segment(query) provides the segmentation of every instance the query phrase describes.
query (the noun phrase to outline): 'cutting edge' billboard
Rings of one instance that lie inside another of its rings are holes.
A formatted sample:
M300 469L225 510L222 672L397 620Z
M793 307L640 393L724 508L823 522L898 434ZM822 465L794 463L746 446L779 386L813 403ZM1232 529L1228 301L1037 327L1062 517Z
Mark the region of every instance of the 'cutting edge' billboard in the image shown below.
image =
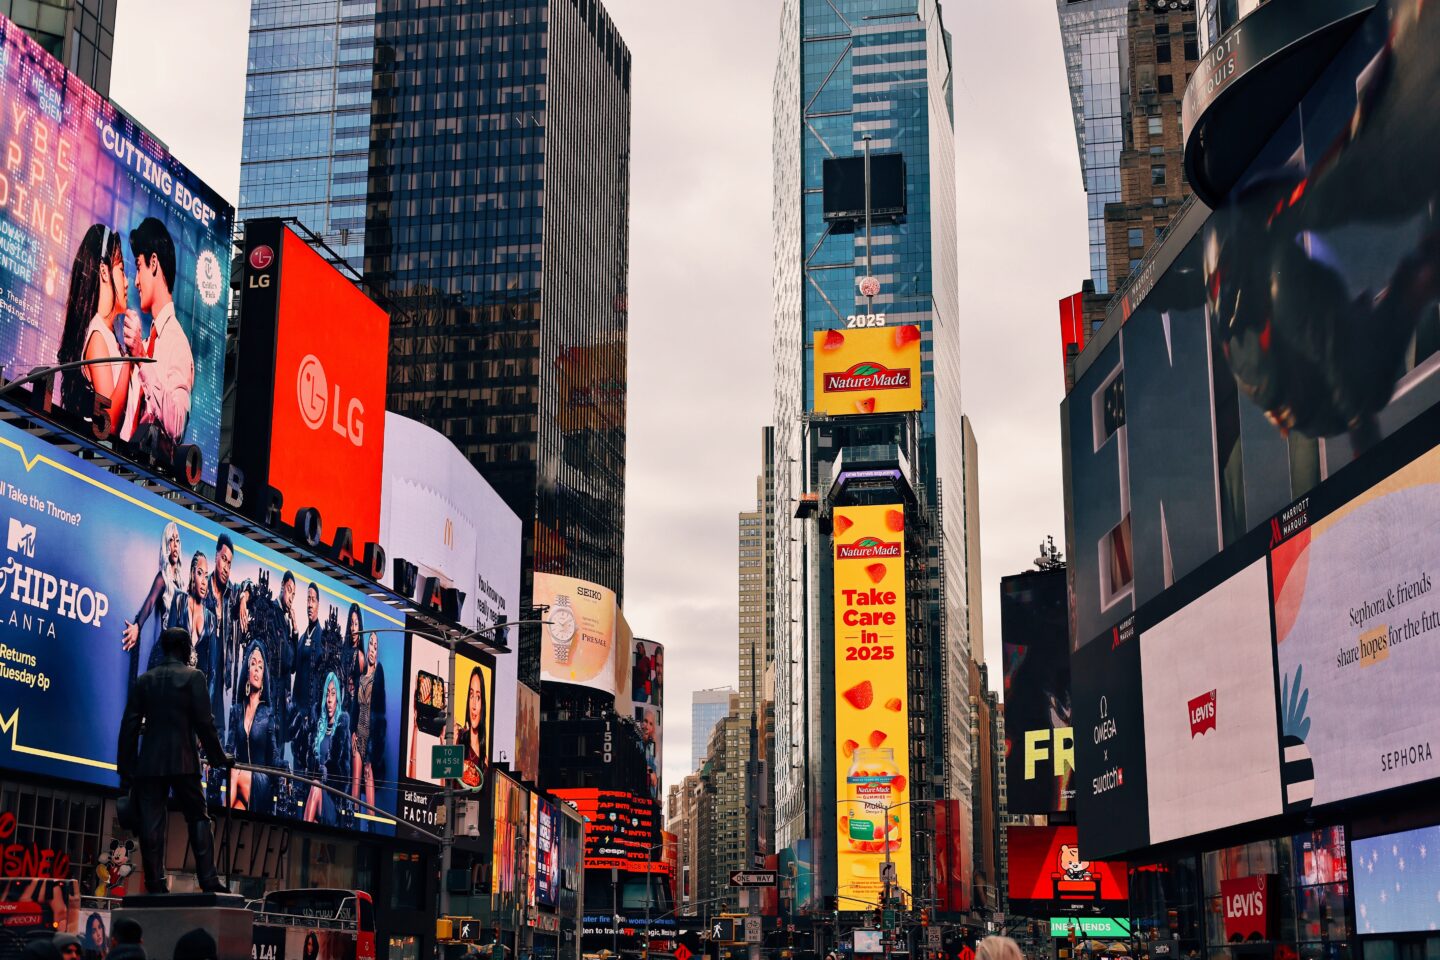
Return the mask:
M900 504L837 507L834 516L834 656L837 873L839 904L841 910L860 910L880 901L882 895L881 866L888 859L895 864L897 885L908 890L911 885L910 809L905 803L909 798L909 745L904 537L905 511Z
M922 408L921 375L921 330L915 324L887 327L818 331L814 334L813 349L814 381L813 412L834 416L918 411Z

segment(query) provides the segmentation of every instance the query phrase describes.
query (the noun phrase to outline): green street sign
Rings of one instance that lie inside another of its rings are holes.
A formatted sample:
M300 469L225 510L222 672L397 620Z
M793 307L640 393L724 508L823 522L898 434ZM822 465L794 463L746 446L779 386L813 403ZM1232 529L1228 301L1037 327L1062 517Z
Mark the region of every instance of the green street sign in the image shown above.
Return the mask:
M1107 938L1128 938L1131 934L1131 923L1129 919L1115 918L1080 917L1052 917L1050 921L1051 927L1051 936L1055 938L1067 938L1072 924L1078 939Z
M889 930L895 928L897 916L895 910L883 910L882 919L882 929Z
M463 775L464 753L464 745L446 745L438 744L432 746L432 778L459 778Z

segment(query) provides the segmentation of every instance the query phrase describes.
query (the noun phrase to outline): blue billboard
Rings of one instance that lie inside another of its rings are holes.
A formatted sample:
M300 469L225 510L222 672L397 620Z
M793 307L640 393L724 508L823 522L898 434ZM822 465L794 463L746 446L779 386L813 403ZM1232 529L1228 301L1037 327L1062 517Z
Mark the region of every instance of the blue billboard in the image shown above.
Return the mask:
M212 708L225 748L241 761L303 774L305 778L244 772L206 778L211 803L263 814L354 829L389 832L392 820L365 811L365 803L392 812L396 808L405 634L401 617L368 597L141 488L115 477L7 424L0 424L0 528L5 538L0 558L0 768L114 787L117 740L129 685L157 661L159 631L174 625L192 632L196 666L208 677ZM342 797L314 788L314 779L337 789Z

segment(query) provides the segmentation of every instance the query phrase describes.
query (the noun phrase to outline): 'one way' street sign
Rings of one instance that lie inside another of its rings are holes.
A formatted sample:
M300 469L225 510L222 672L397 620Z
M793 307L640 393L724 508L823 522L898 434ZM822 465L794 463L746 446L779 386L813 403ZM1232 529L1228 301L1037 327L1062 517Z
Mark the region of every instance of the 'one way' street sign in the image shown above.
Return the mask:
M736 887L756 887L775 886L777 882L777 875L775 871L733 871L730 875L729 885Z

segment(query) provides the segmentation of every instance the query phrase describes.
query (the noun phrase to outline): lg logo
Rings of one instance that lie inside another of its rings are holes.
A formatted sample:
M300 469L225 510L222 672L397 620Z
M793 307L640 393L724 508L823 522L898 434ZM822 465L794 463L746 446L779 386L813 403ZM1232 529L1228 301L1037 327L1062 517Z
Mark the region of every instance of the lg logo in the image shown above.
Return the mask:
M332 412L331 425L336 433L348 439L356 447L362 446L364 437L364 407L358 398L352 396L347 403L342 403L341 388L338 383L333 386L333 395L322 364L314 354L304 356L299 365L297 379L297 396L301 418L310 429L319 430L324 425L328 411ZM345 413L344 423L340 418L343 406Z

